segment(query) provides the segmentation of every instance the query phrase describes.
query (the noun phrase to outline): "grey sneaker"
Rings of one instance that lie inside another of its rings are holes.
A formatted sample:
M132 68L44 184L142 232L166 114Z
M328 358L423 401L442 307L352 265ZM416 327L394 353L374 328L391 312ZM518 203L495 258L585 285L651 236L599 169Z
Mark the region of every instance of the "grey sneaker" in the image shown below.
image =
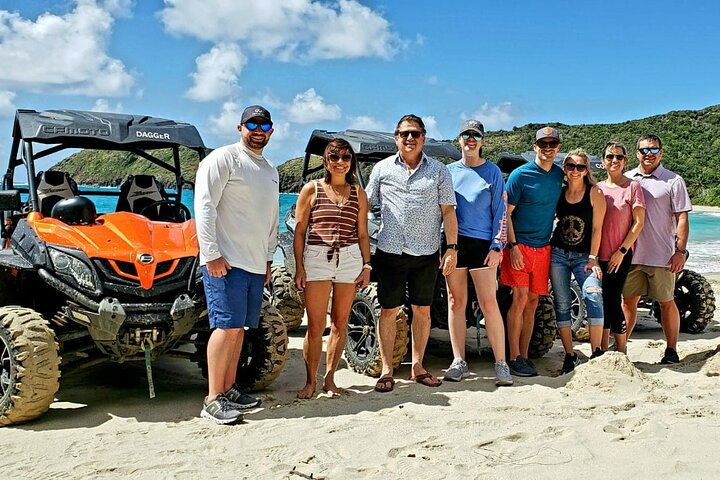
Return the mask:
M566 374L571 372L581 363L579 358L577 354L573 352L574 353L566 353L564 359L562 368L560 372L562 374Z
M200 416L212 420L216 423L225 425L243 421L243 415L241 411L223 395L218 395L214 400L208 403L206 398L204 401L204 406L201 412Z
M447 370L444 376L444 380L449 381L453 381L458 382L464 378L467 378L469 375L469 370L466 362L462 359L456 358Z
M537 371L533 365L526 359L522 356L518 355L515 360L511 360L508 364L512 375L523 377L530 377L538 375Z
M234 384L224 395L230 402L234 404L237 409L244 410L260 406L261 402L261 399L253 397L244 393L237 384Z
M499 361L495 363L495 386L511 386L514 382L512 377L510 373L510 368L505 361Z

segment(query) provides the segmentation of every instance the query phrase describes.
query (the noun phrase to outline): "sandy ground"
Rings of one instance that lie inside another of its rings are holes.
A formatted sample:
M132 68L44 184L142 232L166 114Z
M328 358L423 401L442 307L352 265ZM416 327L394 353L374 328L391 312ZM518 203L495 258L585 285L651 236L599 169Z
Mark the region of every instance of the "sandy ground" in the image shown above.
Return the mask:
M374 380L343 368L336 379L348 392L338 400L324 397L303 401L295 400L295 390L303 385L302 331L292 333L287 367L271 388L261 393L264 407L247 416L244 425L218 426L198 417L206 385L198 370L189 361L169 359L154 364L156 399L149 399L142 365L104 365L64 373L57 399L47 414L33 423L0 430L0 479L130 478L143 479L267 478L271 479L432 478L553 478L675 478L718 479L720 435L720 315L716 314L714 323L700 335L681 335L681 366L658 365L665 344L657 322L642 320L629 346L629 358L614 352L588 362L589 343L578 345L584 363L571 375L557 376L563 359L559 343L536 364L542 376L516 381L516 386L497 389L493 382L491 357L469 350L470 379L432 389L401 379L391 394L374 393ZM440 375L452 356L446 332L433 332L425 366ZM716 295L720 299L720 275L710 275ZM399 379L410 375L407 363L396 373ZM469 346L475 335L470 329Z

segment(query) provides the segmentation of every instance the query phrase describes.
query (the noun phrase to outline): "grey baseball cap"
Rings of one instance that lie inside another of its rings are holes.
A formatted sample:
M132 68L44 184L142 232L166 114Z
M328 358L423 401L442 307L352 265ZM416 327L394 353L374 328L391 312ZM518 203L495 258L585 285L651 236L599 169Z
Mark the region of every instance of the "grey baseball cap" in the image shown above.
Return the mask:
M460 132L461 133L468 131L473 131L479 133L480 135L484 135L484 126L479 120L470 119L465 121L462 125Z
M552 138L560 141L560 136L559 131L555 128L548 126L539 129L536 133L536 141L541 139L548 138Z
M241 119L241 124L244 124L248 121L254 118L261 118L272 124L271 115L269 111L263 107L259 105L253 105L246 108L243 112Z

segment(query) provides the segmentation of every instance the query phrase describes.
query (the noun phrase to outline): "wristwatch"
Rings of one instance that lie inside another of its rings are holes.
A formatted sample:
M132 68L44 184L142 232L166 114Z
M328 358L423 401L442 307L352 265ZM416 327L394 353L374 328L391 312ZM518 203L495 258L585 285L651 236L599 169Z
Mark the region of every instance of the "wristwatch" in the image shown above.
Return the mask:
M491 249L492 251L499 252L501 251L500 247L496 246L492 246Z
M447 244L446 248L448 249L452 249L457 251L458 249L458 245L454 243L455 244Z
M510 250L512 250L517 244L517 242L510 242L507 244L507 248Z
M589 254L588 257L590 259L597 261L598 259L597 255Z
M687 250L685 249L676 248L675 251L684 254L682 255L687 255Z
M619 247L621 248L617 249L624 255L627 253L628 249L626 247L622 246Z

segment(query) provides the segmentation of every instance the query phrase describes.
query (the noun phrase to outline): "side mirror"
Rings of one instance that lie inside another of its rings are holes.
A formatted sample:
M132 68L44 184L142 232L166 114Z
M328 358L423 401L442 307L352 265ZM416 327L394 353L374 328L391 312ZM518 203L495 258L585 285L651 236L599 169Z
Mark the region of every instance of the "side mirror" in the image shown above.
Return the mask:
M20 194L19 190L0 190L0 211L13 211L20 210L21 207Z

